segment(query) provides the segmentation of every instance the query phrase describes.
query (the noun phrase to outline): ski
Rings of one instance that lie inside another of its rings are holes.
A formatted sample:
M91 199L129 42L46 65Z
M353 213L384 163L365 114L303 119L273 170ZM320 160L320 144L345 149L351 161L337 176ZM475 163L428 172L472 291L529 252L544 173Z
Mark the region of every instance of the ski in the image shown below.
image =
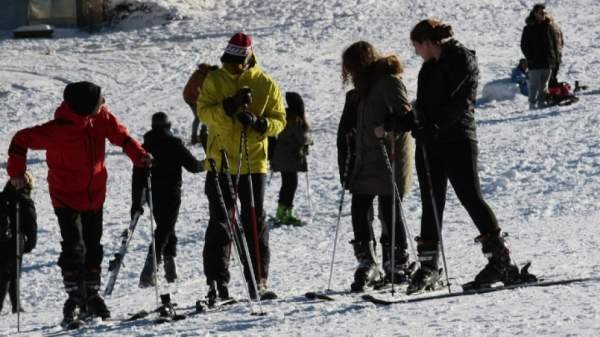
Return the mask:
M137 211L133 216L128 228L124 230L121 236L121 245L117 253L114 254L114 258L109 261L109 265L108 269L110 273L106 286L104 293L105 297L111 295L115 285L120 269L123 264L123 260L127 251L127 249L131 240L139 219L141 215L141 211Z
M419 297L409 297L408 295L404 295L400 298L394 299L387 299L373 296L372 294L366 294L361 297L365 300L380 305L388 305L406 303L414 303L424 301L449 298L473 295L489 293L498 291L518 289L530 287L547 287L561 285L565 285L573 283L579 283L593 281L600 281L600 277L586 277L582 278L578 278L557 280L541 280L530 282L525 282L516 284L495 286L465 290L459 292L434 295Z
M304 294L305 298L310 300L331 301L335 301L341 297L352 297L368 295L375 294L381 294L387 292L391 290L391 284L387 283L386 284L378 285L360 292L353 291L349 289L348 290L336 291L314 292L308 292ZM407 284L396 284L395 287L398 292L405 292L406 290Z

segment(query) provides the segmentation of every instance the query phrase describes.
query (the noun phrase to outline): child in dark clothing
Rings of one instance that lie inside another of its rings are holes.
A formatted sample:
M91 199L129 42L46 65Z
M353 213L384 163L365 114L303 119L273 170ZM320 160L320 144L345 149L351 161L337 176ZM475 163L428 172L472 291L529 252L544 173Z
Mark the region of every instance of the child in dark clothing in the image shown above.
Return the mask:
M16 284L18 275L17 274L16 244L18 236L16 230L16 204L19 203L19 219L20 229L23 239L22 253L30 253L36 245L37 231L36 212L34 203L30 195L33 188L33 180L30 174L25 173L26 187L20 190L16 190L10 183L6 184L3 190L0 194L0 311L2 311L4 300L8 291L12 308L12 313L16 313L19 307L22 312L21 305L17 306L18 302Z
M303 222L293 214L293 201L298 183L298 172L307 172L308 168L307 161L308 150L309 146L313 144L312 140L307 135L309 127L305 116L304 103L300 95L295 92L286 92L286 99L288 106L286 113L287 124L285 128L278 137L271 163L271 167L274 172L281 172L282 184L279 194L278 206L274 222L279 224L294 225L303 225Z

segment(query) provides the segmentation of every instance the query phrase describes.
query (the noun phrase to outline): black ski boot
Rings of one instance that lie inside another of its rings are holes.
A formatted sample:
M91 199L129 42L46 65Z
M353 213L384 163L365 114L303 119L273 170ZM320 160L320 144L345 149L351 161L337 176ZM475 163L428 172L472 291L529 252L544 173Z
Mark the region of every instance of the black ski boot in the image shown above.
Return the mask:
M110 312L107 307L102 297L98 294L100 287L101 283L100 268L88 272L86 276L86 280L84 283L86 290L86 310L88 315L98 317L105 319L110 317Z
M86 314L85 302L81 290L78 272L73 272L63 271L63 281L68 297L63 306L63 319L60 325L67 329L78 329L86 323L81 319L85 318Z
M479 272L473 281L462 286L464 290L490 287L493 283L501 282L506 285L516 284L522 282L521 278L521 274L518 267L511 261L509 249L506 247L504 237L499 231L493 233L483 234L477 237L475 241L482 244L482 250L484 254L488 259L488 263L483 270Z
M219 299L223 300L227 300L230 299L228 288L227 284L217 282L217 291Z
M165 255L164 258L164 263L163 268L164 266L165 277L168 283L173 283L178 277L176 269L175 258L174 256L170 255Z
M415 265L409 263L409 255L405 249L397 246L394 250L394 267L392 264L390 250L391 245L388 243L382 243L382 265L385 276L384 279L386 283L390 283L392 280L392 273L395 284L400 284L408 282L413 272L412 268Z
M409 295L425 291L434 290L440 286L440 279L441 273L437 266L438 260L438 256L437 243L423 241L422 239L417 238L418 246L417 244L418 258L420 263L420 267L412 276L409 284L407 288L407 294Z
M374 242L372 241L362 242L353 240L350 244L353 244L355 255L359 263L354 275L354 281L351 285L351 290L354 292L359 292L363 291L365 287L370 287L382 282L382 274L375 260Z
M147 255L144 265L143 269L140 275L139 288L146 288L155 286L155 274L153 256L152 252L152 248L150 248ZM158 260L156 262L158 265Z

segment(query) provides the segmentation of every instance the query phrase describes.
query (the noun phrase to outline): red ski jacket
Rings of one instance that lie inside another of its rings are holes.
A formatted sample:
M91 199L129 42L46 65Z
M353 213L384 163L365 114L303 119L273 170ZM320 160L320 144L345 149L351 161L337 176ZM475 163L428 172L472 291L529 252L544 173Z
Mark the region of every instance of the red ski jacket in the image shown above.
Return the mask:
M55 208L62 208L66 207L79 211L95 211L102 207L105 199L107 178L107 171L105 165L105 138L113 144L122 147L124 151L131 159L136 166L144 166L141 160L146 154L140 143L130 137L125 126L120 123L116 117L109 112L106 106L102 106L98 114L84 117L73 112L65 102L55 111L55 119L44 124L21 130L15 134L10 144L7 171L10 177L22 177L26 169L26 159L28 149L39 150L46 150L46 159L48 167L48 179L50 197Z

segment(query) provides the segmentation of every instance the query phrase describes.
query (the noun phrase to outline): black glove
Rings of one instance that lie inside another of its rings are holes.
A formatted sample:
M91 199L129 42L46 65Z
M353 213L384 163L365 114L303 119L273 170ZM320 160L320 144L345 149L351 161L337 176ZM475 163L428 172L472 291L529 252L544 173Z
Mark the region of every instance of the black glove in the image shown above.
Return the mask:
M237 113L237 118L240 123L245 126L253 126L257 121L257 117L253 114L249 112L245 111L238 114Z
M130 210L130 216L132 220L135 214L135 213L139 211L140 215L141 216L144 212L144 211L143 207L138 207L132 206Z
M412 131L412 135L416 140L424 142L431 141L436 139L438 135L439 129L436 124L427 124L429 125L420 126L416 126Z
M392 132L390 131L399 132L407 132L415 129L416 124L414 116L413 111L409 111L408 113L402 115L394 114L384 114L384 124L383 124L385 132Z
M257 118L255 122L252 126L256 131L262 134L263 134L267 131L268 125L267 119L260 117L258 118Z
M27 236L23 235L24 242L23 251L25 253L30 253L35 247L36 243L35 239L31 238L30 238Z
M252 103L252 91L249 87L244 87L239 90L236 94L230 97L225 98L222 103L223 109L224 107L225 113L229 116L233 116L238 109L242 106Z

